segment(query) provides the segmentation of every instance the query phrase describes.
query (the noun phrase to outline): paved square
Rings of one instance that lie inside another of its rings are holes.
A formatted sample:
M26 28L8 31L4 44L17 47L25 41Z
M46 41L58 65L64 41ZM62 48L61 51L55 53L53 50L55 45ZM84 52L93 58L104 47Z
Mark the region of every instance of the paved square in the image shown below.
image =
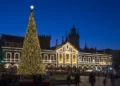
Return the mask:
M84 77L82 76L81 78L81 82L79 86L90 86L90 84L88 80L88 76ZM98 77L100 78L96 77L96 81L95 86L103 86L103 79L105 78L102 77ZM115 85L116 84L115 86L120 86L120 79L116 79ZM111 84L111 80L109 79L107 79L107 82L106 86L113 86ZM70 85L56 85L59 86L68 86ZM76 85L72 85L70 86L75 86Z

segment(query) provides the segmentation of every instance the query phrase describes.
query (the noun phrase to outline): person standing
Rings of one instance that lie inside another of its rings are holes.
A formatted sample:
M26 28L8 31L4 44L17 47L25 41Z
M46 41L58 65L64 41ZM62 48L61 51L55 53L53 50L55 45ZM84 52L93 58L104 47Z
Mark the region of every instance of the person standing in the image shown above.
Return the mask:
M89 76L89 81L91 85L91 86L95 86L94 85L96 81L95 76L93 72L91 72Z

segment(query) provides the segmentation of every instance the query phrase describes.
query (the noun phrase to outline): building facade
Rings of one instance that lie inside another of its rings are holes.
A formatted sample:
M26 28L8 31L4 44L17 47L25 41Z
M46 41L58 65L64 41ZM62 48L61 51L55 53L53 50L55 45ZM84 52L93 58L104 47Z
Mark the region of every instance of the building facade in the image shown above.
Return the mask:
M53 67L57 68L62 67L75 67L83 69L93 69L94 67L101 68L101 69L107 66L112 64L111 61L112 56L110 55L105 54L91 53L80 52L80 50L79 50L72 45L69 41L67 41L60 45L55 45L57 46L47 49L43 49L41 50L43 62L45 64L46 68ZM16 42L11 42L11 41L9 42L5 39L4 38L4 42L2 46L1 45L1 49L5 51L5 68L8 68L10 66L15 66L19 67L19 63L21 56L21 52L22 48L21 45L23 44L18 44L18 46ZM6 35L6 39L7 37L9 35ZM16 41L15 39L14 41Z
M80 37L76 30L76 29L73 24L73 26L70 33L69 34L66 30L66 38L64 39L63 35L62 38L62 43L60 44L58 44L58 40L56 40L56 45L52 47L50 47L51 36L43 35L39 35L38 37L40 41L41 50L43 62L45 64L46 68L52 67L56 68L65 67L63 68L70 67L74 67L82 69L87 70L95 68L103 69L105 67L112 64L111 61L112 56L110 55L105 54L91 53L82 52L80 49L80 40L79 42ZM8 35L6 34L2 34L0 40L1 51L2 50L6 51L5 52L5 59L4 57L5 63L4 63L5 68L8 68L10 66L17 66L19 69L19 63L21 56L21 52L23 44L24 38L24 37ZM87 50L87 46L85 49Z

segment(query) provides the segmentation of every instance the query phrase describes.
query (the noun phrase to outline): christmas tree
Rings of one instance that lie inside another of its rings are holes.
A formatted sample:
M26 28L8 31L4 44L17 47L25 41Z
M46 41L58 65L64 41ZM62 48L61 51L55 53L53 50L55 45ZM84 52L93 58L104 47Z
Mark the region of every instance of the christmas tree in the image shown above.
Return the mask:
M21 52L21 57L19 65L19 68L17 73L20 75L32 75L43 74L44 72L44 66L42 60L40 45L37 32L36 25L34 17L34 13L33 10L31 10L29 20L27 29L26 34L24 41L23 48Z

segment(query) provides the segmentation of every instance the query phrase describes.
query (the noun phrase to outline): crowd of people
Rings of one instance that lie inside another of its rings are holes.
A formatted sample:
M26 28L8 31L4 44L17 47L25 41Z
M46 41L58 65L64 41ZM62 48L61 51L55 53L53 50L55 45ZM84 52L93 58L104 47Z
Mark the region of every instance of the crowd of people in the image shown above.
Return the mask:
M20 77L15 75L14 77L14 75L6 74L2 74L1 78L0 79L0 86L15 86L15 83L18 82L19 82L20 78ZM75 84L75 86L80 86L81 80L81 76L83 76L79 73L72 73L68 75L67 78L67 83L68 85ZM107 82L107 80L109 77L111 81L111 85L114 86L115 86L115 83L116 75L112 73L106 73L102 76L104 77L103 82L103 86L106 86ZM32 77L34 86L43 86L43 82L42 82L44 79L42 75L33 75ZM99 77L100 77L100 74L95 72L91 72L89 75L88 82L89 80L90 86L94 86L96 82L96 76ZM50 72L49 75L51 77L54 75Z
M81 82L81 78L79 77L81 77L80 73L75 73L77 74L69 74L67 77L67 83L68 85L75 84L75 86L79 86ZM103 82L103 86L106 86L108 78L111 80L111 86L115 86L116 75L112 73L107 74L106 72L103 76L104 77ZM96 82L96 75L99 79L100 75L100 73L91 72L89 75L88 82L89 80L90 86L94 86Z
M8 74L2 74L0 80L0 86L15 86L15 84L18 80L18 78L19 77L15 76L14 77Z

